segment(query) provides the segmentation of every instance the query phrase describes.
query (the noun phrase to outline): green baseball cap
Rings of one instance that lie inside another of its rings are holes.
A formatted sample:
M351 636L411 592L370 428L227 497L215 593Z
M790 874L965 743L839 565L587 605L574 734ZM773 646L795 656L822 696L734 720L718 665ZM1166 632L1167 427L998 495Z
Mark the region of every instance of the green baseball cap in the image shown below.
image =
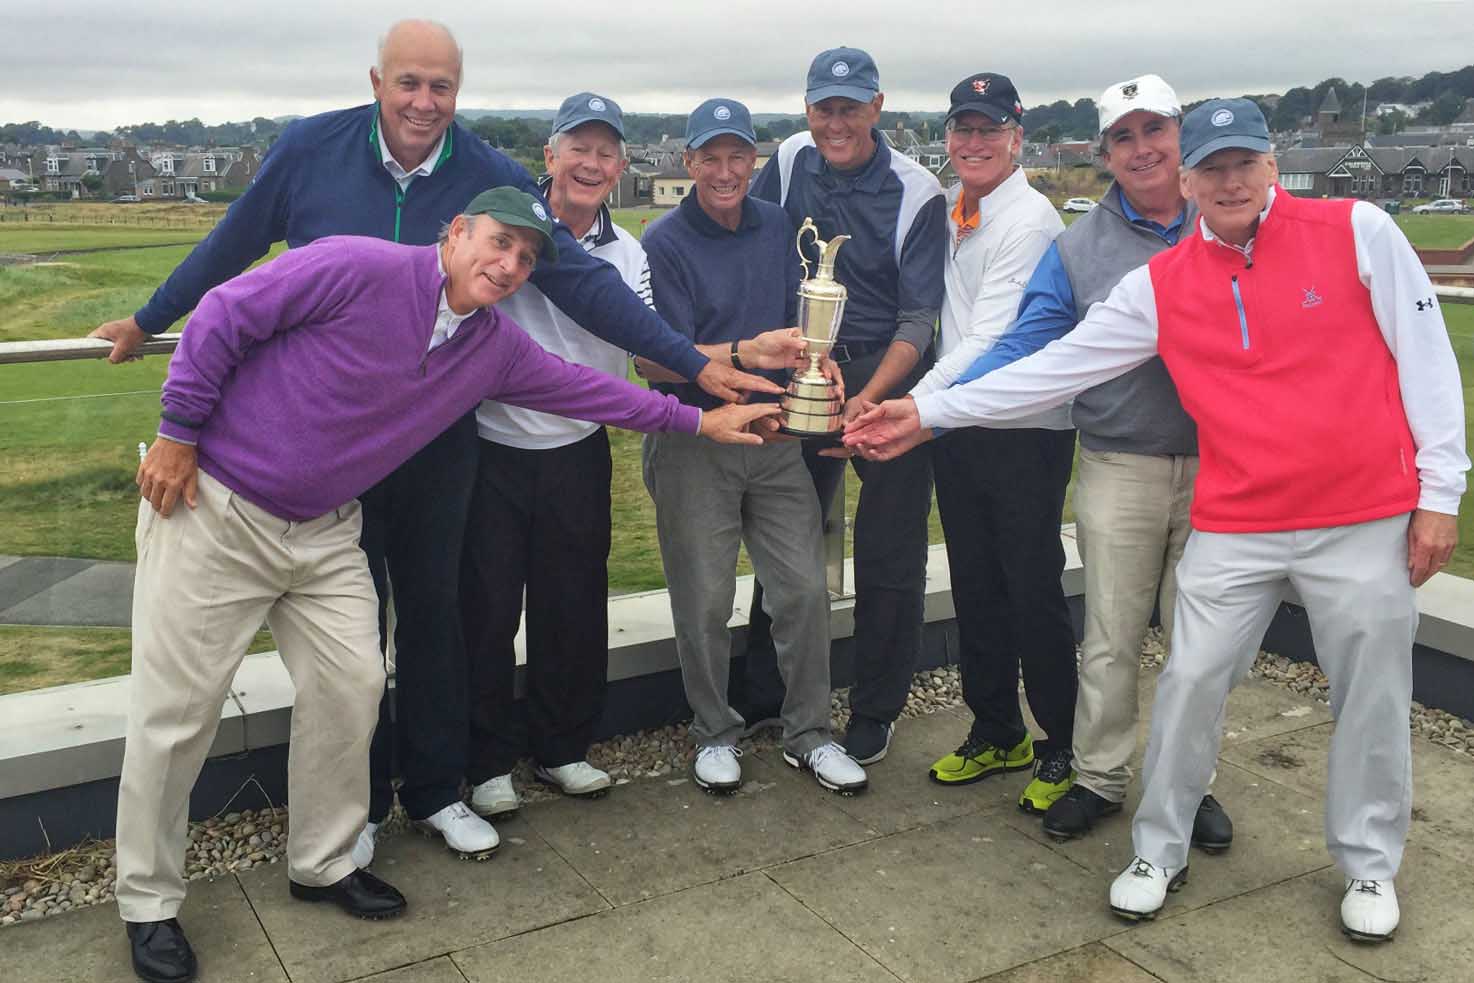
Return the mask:
M531 229L539 233L543 240L541 258L551 262L557 262L558 252L553 237L554 222L545 205L535 196L511 186L499 186L482 192L474 197L464 210L465 215L487 215L504 224Z

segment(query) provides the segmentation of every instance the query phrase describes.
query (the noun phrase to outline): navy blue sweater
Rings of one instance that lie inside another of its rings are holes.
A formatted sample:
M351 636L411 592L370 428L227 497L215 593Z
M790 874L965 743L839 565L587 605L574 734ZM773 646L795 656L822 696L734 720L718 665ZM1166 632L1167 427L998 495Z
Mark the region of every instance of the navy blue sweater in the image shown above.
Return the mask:
M296 247L329 235L361 235L419 246L436 242L442 224L458 213L478 193L491 187L509 184L543 198L526 170L456 123L446 133L446 150L430 175L416 177L403 193L384 168L377 138L377 106L372 104L301 119L288 126L268 151L252 184L205 240L194 249L135 316L142 330L157 334L192 309L209 289L239 274L279 240ZM692 379L708 361L631 292L611 266L585 252L561 222L555 225L559 261L539 264L530 281L573 320L612 344L659 362Z
M794 325L800 269L793 228L782 208L765 201L746 197L739 226L734 232L717 223L700 208L694 191L676 209L651 224L642 239L651 271L653 298L657 311L676 330L700 345L752 338L761 332ZM657 388L706 409L720 403L690 383L684 384L657 384ZM784 373L762 373L782 383Z

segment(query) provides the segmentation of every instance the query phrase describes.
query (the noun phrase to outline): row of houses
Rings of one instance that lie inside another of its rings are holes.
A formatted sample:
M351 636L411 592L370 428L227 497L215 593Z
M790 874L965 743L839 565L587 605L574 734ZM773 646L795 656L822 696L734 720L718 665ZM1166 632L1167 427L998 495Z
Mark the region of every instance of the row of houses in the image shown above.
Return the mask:
M55 145L38 147L0 147L0 191L34 190L83 197L114 198L131 195L142 199L189 199L204 193L244 190L259 167L257 152L253 147L224 147L201 149L119 147L115 148L63 148Z

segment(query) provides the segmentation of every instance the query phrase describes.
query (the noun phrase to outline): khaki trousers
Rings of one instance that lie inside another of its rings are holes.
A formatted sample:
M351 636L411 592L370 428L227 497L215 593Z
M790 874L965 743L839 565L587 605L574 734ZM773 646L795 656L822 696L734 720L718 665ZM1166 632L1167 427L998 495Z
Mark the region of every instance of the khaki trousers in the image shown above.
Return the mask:
M1081 446L1074 505L1085 583L1085 616L1072 751L1079 784L1113 802L1123 801L1132 773L1128 763L1137 745L1139 653L1155 606L1160 606L1165 646L1170 647L1177 584L1175 571L1190 533L1189 513L1198 464L1197 456L1161 456L1094 451Z
M197 509L181 503L168 519L141 501L136 534L138 560L134 596L129 719L117 815L117 901L124 921L154 921L175 917L185 895L184 865L190 792L216 734L227 692L250 641L265 619L269 625L295 688L289 761L290 830L287 873L292 880L310 886L330 885L355 870L348 853L366 818L369 789L368 750L384 685L373 582L358 542L362 522L357 501L307 522L286 522L256 507L201 471Z

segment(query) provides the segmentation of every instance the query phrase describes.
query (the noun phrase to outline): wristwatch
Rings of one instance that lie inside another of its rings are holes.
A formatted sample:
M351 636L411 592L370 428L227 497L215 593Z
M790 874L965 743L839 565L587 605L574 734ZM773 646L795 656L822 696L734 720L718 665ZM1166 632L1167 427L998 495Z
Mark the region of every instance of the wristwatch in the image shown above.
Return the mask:
M745 370L739 355L739 340L733 340L731 344L730 351L731 365L736 369L740 371Z

